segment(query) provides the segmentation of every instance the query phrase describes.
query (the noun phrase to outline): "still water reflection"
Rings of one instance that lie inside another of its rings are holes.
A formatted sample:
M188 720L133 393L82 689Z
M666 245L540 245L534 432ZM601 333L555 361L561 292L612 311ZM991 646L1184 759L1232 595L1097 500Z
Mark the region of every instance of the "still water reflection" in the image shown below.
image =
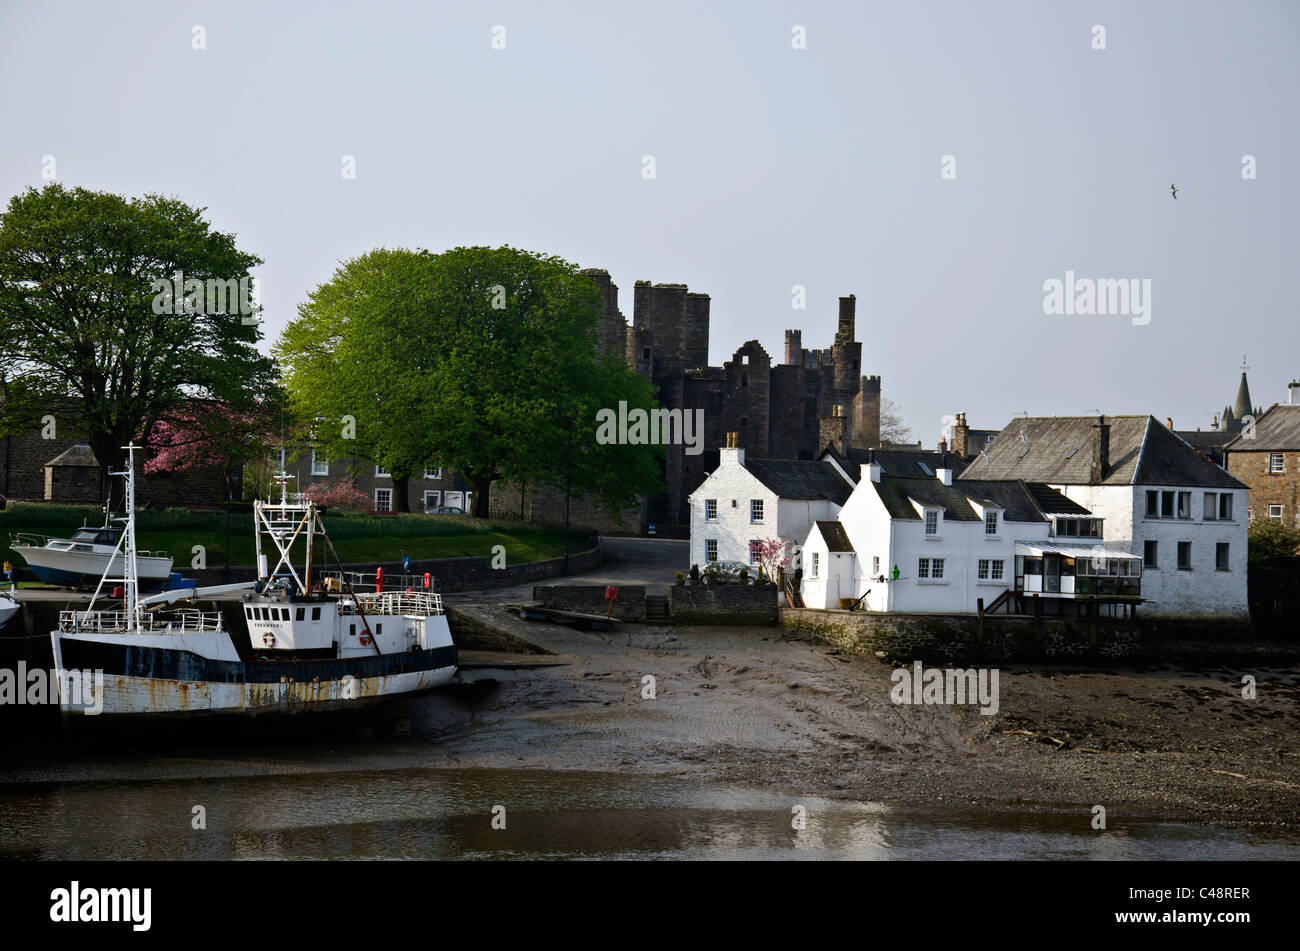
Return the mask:
M0 784L0 856L57 859L626 859L649 858L740 859L1169 859L1300 858L1300 837L1126 820L1112 812L1107 832L1092 831L1089 814L1051 815L916 811L790 795L779 791L699 784L686 779L621 774L559 771L405 768L399 769L207 778ZM793 805L806 807L806 829L792 829ZM192 829L193 806L206 810L206 830ZM505 806L505 830L492 828L494 806Z

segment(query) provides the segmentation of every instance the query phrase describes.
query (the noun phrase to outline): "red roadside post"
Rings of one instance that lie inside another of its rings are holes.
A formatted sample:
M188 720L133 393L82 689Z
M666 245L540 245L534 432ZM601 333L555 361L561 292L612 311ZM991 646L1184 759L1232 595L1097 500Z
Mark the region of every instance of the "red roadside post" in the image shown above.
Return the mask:
M613 603L618 598L619 590L616 586L608 585L605 590L605 599L607 602L607 620L611 617Z

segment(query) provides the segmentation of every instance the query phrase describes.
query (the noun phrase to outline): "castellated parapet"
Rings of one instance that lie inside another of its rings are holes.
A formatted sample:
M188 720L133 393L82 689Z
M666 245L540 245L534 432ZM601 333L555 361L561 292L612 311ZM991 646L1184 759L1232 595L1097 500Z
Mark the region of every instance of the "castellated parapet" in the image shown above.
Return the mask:
M684 535L689 526L689 495L719 463L718 449L732 431L749 458L815 459L831 444L840 452L879 445L881 380L861 373L861 343L856 340L856 296L841 297L831 347L805 350L800 329L785 330L783 361L777 365L758 340L746 341L721 367L709 366L710 295L690 291L686 284L636 281L633 290L633 319L629 323L618 309L618 289L604 269L583 270L596 284L604 304L597 336L603 353L624 353L630 366L653 383L659 403L669 409L704 410L704 453L687 457L682 446L665 446L665 494L643 504L639 524L612 524L592 504L576 503L571 508L571 524L603 531L637 532L654 523L657 535ZM515 488L516 507L500 514L520 518L524 513ZM559 511L560 505L534 503L532 511ZM529 490L538 498L555 492L538 485Z

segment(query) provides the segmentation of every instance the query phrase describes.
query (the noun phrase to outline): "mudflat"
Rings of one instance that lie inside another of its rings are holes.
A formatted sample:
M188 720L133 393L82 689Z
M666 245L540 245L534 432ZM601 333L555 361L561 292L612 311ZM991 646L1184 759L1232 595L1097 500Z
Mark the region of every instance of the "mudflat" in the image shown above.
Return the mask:
M427 723L450 766L650 772L794 790L803 794L923 807L1076 813L1087 823L1095 805L1105 806L1110 822L1126 815L1202 824L1298 829L1300 820L1300 648L1274 643L1233 643L1228 664L1223 644L1179 643L1142 665L1088 669L1079 665L1017 664L999 666L999 709L985 716L977 705L907 705L891 701L891 668L874 656L852 655L809 636L779 628L623 626L613 633L522 621L500 605L457 605L477 623L553 652L545 668L477 668L461 674L482 687L455 722ZM1242 696L1246 675L1255 679L1255 699Z

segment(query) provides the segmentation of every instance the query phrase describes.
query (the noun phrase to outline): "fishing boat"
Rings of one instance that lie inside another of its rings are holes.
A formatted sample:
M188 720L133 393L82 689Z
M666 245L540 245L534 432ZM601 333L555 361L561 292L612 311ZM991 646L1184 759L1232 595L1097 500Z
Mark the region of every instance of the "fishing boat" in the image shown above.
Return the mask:
M111 526L112 518L106 518L105 525L99 528L82 526L69 538L57 538L21 533L11 536L11 549L20 555L40 581L59 586L77 588L94 582L108 573L122 574L123 566L115 554L121 543L121 531ZM141 585L150 588L160 587L168 580L174 560L168 553L159 551L137 551L136 568Z
M134 530L133 444L127 449L126 481L126 517L118 546L125 569L121 578L105 573L87 610L63 610L51 638L60 691L60 710L66 715L149 718L170 716L291 714L350 709L426 690L452 680L457 668L457 654L440 597L427 574L422 586L385 590L381 572L367 585L344 571L313 501L289 502L282 474L280 502L254 502L258 581L234 585L183 588L145 597L140 596ZM178 603L240 593L237 631L229 627L220 611L201 611ZM85 681L92 674L103 686L92 704L63 685ZM295 548L305 553L301 567L293 562ZM326 554L332 556L333 569L322 569ZM102 607L104 590L115 599Z

